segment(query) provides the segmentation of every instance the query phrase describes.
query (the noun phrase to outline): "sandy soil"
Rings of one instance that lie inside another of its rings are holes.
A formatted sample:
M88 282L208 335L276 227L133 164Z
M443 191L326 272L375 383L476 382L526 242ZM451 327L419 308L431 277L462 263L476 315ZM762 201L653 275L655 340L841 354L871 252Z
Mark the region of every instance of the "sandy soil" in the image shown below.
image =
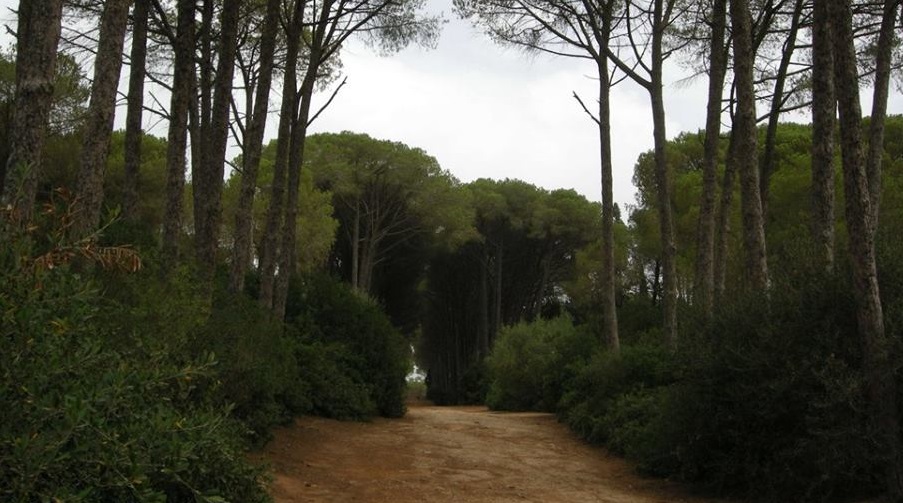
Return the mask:
M441 407L413 405L405 418L394 420L378 419L371 423L348 423L316 418L302 418L289 427L276 431L274 439L258 457L271 466L273 478L271 491L277 503L304 502L525 502L698 502L711 501L689 496L679 487L665 481L646 479L636 475L630 466L598 449L583 444L551 415L532 413L493 413L481 407Z

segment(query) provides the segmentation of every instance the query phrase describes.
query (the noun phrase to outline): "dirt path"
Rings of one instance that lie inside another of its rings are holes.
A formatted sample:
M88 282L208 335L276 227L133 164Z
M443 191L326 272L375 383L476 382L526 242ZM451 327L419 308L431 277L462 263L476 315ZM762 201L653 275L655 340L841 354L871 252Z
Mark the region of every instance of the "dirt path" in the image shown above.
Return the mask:
M316 418L302 418L290 427L276 431L274 439L260 456L273 467L272 493L277 503L302 502L525 502L702 502L707 500L689 497L676 486L662 481L641 478L624 462L600 450L583 444L551 415L531 413L492 413L481 407L453 407L412 406L405 418L396 420L379 419L371 423L346 423Z

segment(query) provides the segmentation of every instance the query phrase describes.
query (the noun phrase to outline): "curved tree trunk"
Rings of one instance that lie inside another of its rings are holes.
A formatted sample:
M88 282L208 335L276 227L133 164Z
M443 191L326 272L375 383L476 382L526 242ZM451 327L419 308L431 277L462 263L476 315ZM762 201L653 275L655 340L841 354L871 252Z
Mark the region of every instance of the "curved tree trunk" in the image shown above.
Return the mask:
M695 301L701 306L707 319L711 319L713 314L715 287L714 267L715 231L715 202L717 191L717 170L721 123L722 98L726 69L725 35L726 23L727 0L715 0L712 16L712 32L711 36L709 78L704 151L703 186L697 232L697 248L694 291Z
M886 0L884 6L882 17L882 21L877 44L876 66L871 117L869 133L869 147L866 162L866 168L869 184L869 193L871 206L870 219L872 223L873 231L877 229L877 224L880 211L882 159L884 152L884 133L886 118L892 54L896 17L899 4L899 0Z
M183 197L186 168L186 155L189 113L193 103L195 71L194 55L195 7L193 0L179 0L177 7L178 13L173 84L171 100L167 152L166 207L164 218L162 250L165 270L171 269L177 263L179 251L178 244L182 229Z
M138 218L138 199L140 169L142 158L141 152L143 131L142 124L144 101L144 88L146 72L145 68L147 52L147 34L149 14L149 0L136 0L133 12L133 23L132 44L130 56L130 72L127 102L127 109L124 158L125 166L124 192L123 199L123 216L127 221L136 222Z
M239 199L235 217L235 234L230 273L230 290L235 293L243 291L245 278L251 259L253 205L269 106L269 96L272 86L272 80L274 69L274 59L280 14L280 0L268 0L261 41L260 58L260 72L254 105L253 116L249 118L244 144L243 161Z
M62 10L63 0L19 1L17 38L15 107L10 148L1 203L4 207L10 204L24 221L29 221L33 211L41 168L41 156L52 103L58 44L61 32Z
M755 95L753 85L753 64L754 56L752 43L751 18L747 0L731 0L730 5L734 39L734 69L737 92L737 111L734 120L734 161L741 176L741 199L744 243L746 254L746 273L753 290L766 291L768 284L768 272L764 228L764 223L757 160L757 135L755 105Z
M834 30L834 63L835 86L839 109L845 200L845 211L853 273L854 292L857 302L857 321L863 349L863 367L875 430L881 437L878 444L884 449L887 500L900 502L903 497L903 462L900 443L901 439L894 360L891 355L891 345L886 336L876 267L873 226L870 207L868 174L864 165L861 132L861 110L859 100L859 85L852 25L852 14L849 0L828 1L828 11Z
M789 29L787 33L779 65L776 76L770 108L763 154L761 161L760 186L760 195L762 200L763 220L767 218L771 176L777 167L776 151L777 130L781 112L785 99L784 90L788 72L796 46L796 41L805 4L805 0L796 0Z
M80 168L76 185L77 204L80 209L73 223L73 232L76 237L83 237L95 231L100 223L103 198L103 182L115 114L116 97L121 70L124 40L128 24L128 15L130 0L108 0L105 4L100 23L100 31L97 53L95 58L91 97L84 130Z

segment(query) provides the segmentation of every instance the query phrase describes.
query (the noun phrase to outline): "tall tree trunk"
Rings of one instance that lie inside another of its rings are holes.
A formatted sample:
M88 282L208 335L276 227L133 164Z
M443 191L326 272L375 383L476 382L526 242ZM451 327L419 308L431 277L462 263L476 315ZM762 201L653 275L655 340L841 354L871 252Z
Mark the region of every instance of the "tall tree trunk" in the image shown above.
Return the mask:
M788 72L796 46L796 41L805 4L805 0L797 0L792 14L791 23L787 33L778 69L776 74L769 114L765 142L761 161L760 180L760 194L763 211L763 220L767 219L771 176L777 167L776 150L777 130L781 113L785 99L784 90Z
M504 246L501 240L496 245L496 252L495 289L494 324L493 337L497 337L504 323L502 316L502 311L503 301L502 297L503 291L503 276Z
M663 304L664 335L671 349L677 347L677 307L678 295L676 279L676 250L671 199L673 191L671 178L665 149L667 141L663 92L663 39L664 35L663 0L655 0L653 22L651 75L649 93L650 93L653 119L654 152L662 250Z
M24 221L29 221L33 211L41 168L41 156L51 109L56 69L57 51L61 31L62 9L62 0L19 1L17 36L15 108L9 154L1 203L4 207L11 205Z
M193 178L196 258L201 281L207 288L211 288L215 269L222 210L222 199L225 158L230 129L229 124L231 96L233 85L240 8L241 0L225 0L223 4L220 25L220 38L218 46L218 61L214 82L214 95L208 133L203 139L203 158L200 175Z
M134 222L138 220L139 181L142 156L141 152L143 131L142 124L144 101L144 90L146 73L147 39L149 12L149 0L136 0L133 12L133 24L132 41L130 57L130 72L127 102L127 108L124 157L125 171L123 202L123 216L127 221Z
M182 228L183 197L186 169L186 156L189 110L193 106L195 73L194 55L195 51L195 0L179 0L177 4L178 14L173 83L170 111L170 121L168 135L166 189L166 208L164 217L162 249L163 253L164 269L171 269L177 263L179 251L178 246Z
M820 263L827 272L833 271L835 259L835 185L834 162L834 139L837 107L834 86L833 30L827 8L826 0L814 1L812 32L813 47L812 94L812 149L811 160L812 182L812 233Z
M291 277L297 270L297 259L296 244L298 207L300 200L300 177L306 139L312 97L319 65L310 64L302 84L300 109L293 133L292 144L287 181L287 189L282 241L283 245L279 260L279 272L276 278L276 284L274 302L274 311L277 317L283 317L287 300L289 281ZM371 271L367 270L367 283L364 290L369 292L369 283ZM315 51L311 55L311 61L315 57L319 58L319 53Z
M360 244L361 240L360 233L360 203L357 199L355 202L353 226L351 234L351 247L352 251L351 264L351 281L352 287L355 291L359 291L360 267Z
M608 58L603 56L597 62L597 71L599 79L598 126L600 149L600 161L602 196L602 251L603 259L601 280L602 310L603 320L602 335L605 342L612 351L619 352L620 346L616 301L614 239L614 210L611 141L610 104L610 88Z
M479 279L480 283L479 288L479 314L478 337L478 360L482 361L489 354L490 342L489 299L489 279L488 268L490 267L488 250L484 248L479 259L479 266L480 272Z
M291 15L286 32L287 41L286 52L286 66L283 79L282 96L276 155L274 162L274 174L264 233L261 241L260 262L260 284L259 301L262 306L273 310L274 302L276 263L282 247L280 229L284 214L286 174L288 170L289 156L292 139L292 132L297 106L297 66L300 50L301 25L303 20L303 13L306 2L298 1Z
M863 350L863 366L868 397L871 404L874 429L881 437L878 444L883 448L886 459L886 488L889 501L903 501L903 463L900 446L901 439L894 363L891 354L891 345L886 336L876 267L873 226L870 207L868 174L863 159L861 132L861 110L859 100L859 85L853 34L850 0L834 0L828 2L828 11L833 25L835 85L839 108L845 200L845 212L853 274L854 292L857 302L857 319Z
M753 63L754 57L752 43L751 18L747 0L731 0L730 6L734 39L734 69L737 92L737 111L734 120L734 160L741 177L741 199L744 243L746 255L746 273L753 289L763 291L767 290L768 280L768 272L762 207L757 160L757 136L755 106L755 96L753 84Z
M234 294L243 291L245 276L251 260L253 206L269 107L269 96L272 86L272 80L274 69L274 59L280 14L280 0L268 0L261 38L260 61L260 71L257 86L253 114L248 120L245 138L239 199L235 217L235 233L230 273L230 289Z
M726 23L727 0L715 0L712 15L712 36L710 50L709 82L704 150L703 184L697 233L697 249L694 290L695 299L701 305L706 318L711 319L713 314L715 286L714 272L715 226L715 202L717 191L717 171L721 124L722 98L726 69L725 35Z
M714 298L716 302L723 298L725 289L730 228L731 216L731 208L733 203L735 176L736 178L736 166L734 162L735 143L732 131L729 138L728 154L722 181L720 198L717 213L716 242L714 252Z
M79 210L73 223L73 232L75 236L82 237L94 232L99 225L103 200L103 182L115 114L116 98L121 70L124 40L128 24L128 15L130 0L108 0L104 5L104 10L101 18L99 40L95 60L91 96L84 132L80 167L76 185L76 194Z
M899 0L885 0L882 16L882 21L877 44L876 65L873 99L869 133L869 147L866 162L866 170L868 178L871 208L870 217L873 223L873 230L877 229L881 195L882 159L884 152L884 134L886 118L892 54L896 17L899 4Z

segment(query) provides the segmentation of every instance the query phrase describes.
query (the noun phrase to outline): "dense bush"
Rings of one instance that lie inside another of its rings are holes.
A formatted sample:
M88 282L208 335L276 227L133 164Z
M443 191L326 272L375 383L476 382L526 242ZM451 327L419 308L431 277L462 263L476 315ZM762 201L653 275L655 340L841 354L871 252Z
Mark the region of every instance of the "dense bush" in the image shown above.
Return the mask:
M392 325L377 304L326 275L312 275L292 283L286 317L299 333L301 348L298 360L311 387L314 411L329 417L350 418L367 418L375 413L389 417L401 417L405 412L406 377L412 367L410 344Z
M563 420L582 437L594 443L606 444L615 452L628 455L635 460L635 454L648 452L649 448L638 444L654 436L648 429L660 413L660 406L664 399L663 390L675 380L676 371L673 359L668 350L659 345L647 343L635 345L624 345L619 354L608 351L599 351L584 365L577 369L575 377L561 399L560 414ZM651 465L647 470L656 471Z
M486 362L489 379L489 387L486 402L490 408L503 410L529 410L554 411L562 394L566 382L571 375L573 366L591 352L594 342L588 334L575 328L567 316L551 320L540 320L533 323L525 323L503 329L495 342L493 350Z
M61 265L48 271L34 265L28 239L4 233L0 242L0 389L0 500L15 502L48 501L166 501L170 502L221 501L252 502L269 500L260 483L261 471L245 462L239 424L230 419L228 409L208 398L218 386L212 357L196 358L178 356L164 339L146 336L139 331L113 331L102 320L104 301L86 278Z
M774 290L770 299L751 298L726 307L709 328L689 340L683 355L683 379L674 391L667 414L674 420L670 451L676 454L681 476L721 490L774 501L799 500L820 500L838 492L867 490L880 472L875 459L882 450L870 434L862 378L854 303L847 282L828 279L811 283L798 292Z

